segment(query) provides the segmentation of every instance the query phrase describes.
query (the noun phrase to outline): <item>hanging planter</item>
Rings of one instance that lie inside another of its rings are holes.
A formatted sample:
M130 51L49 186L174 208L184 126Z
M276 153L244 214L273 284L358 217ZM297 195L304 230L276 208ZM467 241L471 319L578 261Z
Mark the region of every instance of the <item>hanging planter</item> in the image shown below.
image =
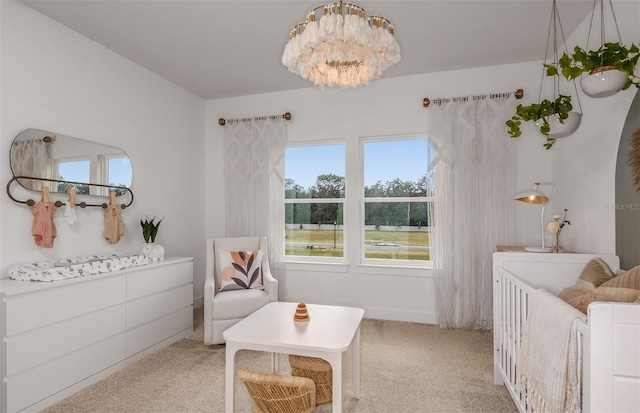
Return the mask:
M547 136L547 142L543 145L546 149L550 149L556 141L558 139L572 135L578 128L581 122L582 117L582 113L573 111L568 113L568 117L565 119L561 118L559 114L555 114L549 117L548 122L549 132ZM542 128L543 124L543 120L536 121L536 126Z
M627 48L619 43L605 43L596 51L585 51L577 45L574 49L574 53L570 55L564 54L557 65L546 65L548 77L560 74L568 80L576 79L587 73L581 80L581 87L588 96L598 98L612 95L633 85L640 88L640 78L634 75L635 68L640 57L640 48L634 44Z
M628 74L620 70L618 70L616 66L605 66L592 70L589 75L583 78L580 83L584 93L591 97L597 98L610 96L628 87L627 84L629 78Z
M516 111L516 115L505 123L509 128L508 132L511 137L519 137L521 134L520 126L522 121L533 121L541 134L547 138L546 142L543 146L547 149L551 148L558 138L569 136L577 130L581 122L582 114L579 112L572 111L571 96L561 95L553 101L546 99L539 103L534 103L528 106L518 105Z
M575 47L572 54L564 53L557 63L545 64L548 76L561 75L568 80L572 80L582 77L580 85L586 95L596 98L610 96L633 85L640 88L640 78L635 75L635 69L640 57L640 48L632 43L630 47L623 45L615 16L612 1L608 0L618 36L618 42L605 42L604 0L600 0L600 8L601 46L596 50L586 50L578 46ZM593 20L595 13L596 0L594 4L590 27L593 27ZM587 48L591 35L591 28L590 28L587 40Z
M568 117L563 119L559 114L555 114L549 117L547 121L549 128L548 134L543 134L548 138L554 139L566 137L574 133L578 128L581 122L582 116L581 112L568 112ZM544 121L543 119L536 122L536 126L542 127Z
M573 110L572 97L568 95L560 94L559 76L555 76L553 80L553 100L541 98L545 74L544 67L548 68L551 67L555 69L559 64L558 60L558 28L561 34L562 30L556 0L553 4L547 44L553 44L553 62L548 64L548 49L545 55L538 103L533 103L527 106L518 105L514 116L506 122L508 133L511 137L519 137L522 133L520 128L523 121L533 121L541 134L547 138L543 146L548 150L555 144L556 140L573 134L579 127L583 113ZM577 96L577 88L574 80L574 88ZM567 44L563 37L563 44ZM578 106L580 107L579 97Z

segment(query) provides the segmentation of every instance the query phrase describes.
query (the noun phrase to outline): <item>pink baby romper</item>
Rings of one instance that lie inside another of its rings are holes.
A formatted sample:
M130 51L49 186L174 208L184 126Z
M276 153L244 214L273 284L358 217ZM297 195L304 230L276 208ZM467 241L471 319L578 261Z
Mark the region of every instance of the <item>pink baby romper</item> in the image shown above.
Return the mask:
M52 248L55 239L57 235L56 225L55 227L54 219L56 212L56 208L55 204L51 203L36 202L31 208L32 213L34 216L32 227L32 234L37 245L43 248Z
M106 241L110 244L114 244L118 242L125 234L125 226L123 221L121 217L121 207L117 205L109 205L106 210L104 217L105 225L103 235Z

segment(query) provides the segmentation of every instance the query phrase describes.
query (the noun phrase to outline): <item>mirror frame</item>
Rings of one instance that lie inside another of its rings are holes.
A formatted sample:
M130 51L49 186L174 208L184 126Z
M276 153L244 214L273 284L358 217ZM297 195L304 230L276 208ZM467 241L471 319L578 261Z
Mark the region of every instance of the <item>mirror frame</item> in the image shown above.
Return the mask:
M15 155L16 143L32 140L36 141L40 139L48 146L61 138L71 149L69 159L77 158L88 159L91 165L90 173L99 174L101 170L109 171L102 163L123 154L122 158L128 159L130 164L130 157L124 150L114 147L33 128L23 130L17 134L12 143L9 153L9 162L13 177L7 184L6 190L9 197L15 202L24 203L30 206L36 202L32 198L22 202L11 194L11 186L13 182L17 182L24 188L30 191L41 192L48 198L48 194L64 194L65 192L58 191L60 182L65 185L66 192L74 192L70 189L80 189L85 190L90 193L78 193L78 196L101 197L112 197L113 192L119 197L129 194L130 198L129 203L120 205L124 209L133 203L134 195L130 188L133 177L133 171L130 165L131 180L127 186L123 184L116 185L92 182L82 182L38 176L16 175ZM57 169L52 166L50 157L44 157L39 160L48 164L36 169L41 171L40 175L55 173ZM88 203L83 201L77 204L83 208L87 206L97 206L105 208L109 205L105 204ZM85 155L82 150L77 154L72 151L78 148L82 148L90 153ZM50 152L50 147L40 146L40 154L43 150ZM40 181L40 185L24 181ZM56 201L56 206L62 206L62 201Z

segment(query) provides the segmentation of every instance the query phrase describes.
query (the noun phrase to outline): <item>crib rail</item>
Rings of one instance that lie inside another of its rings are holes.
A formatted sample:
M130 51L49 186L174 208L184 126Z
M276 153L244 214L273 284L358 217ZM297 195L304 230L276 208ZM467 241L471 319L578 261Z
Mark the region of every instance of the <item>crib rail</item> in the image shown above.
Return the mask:
M516 278L513 274L501 267L495 267L494 273L494 384L504 384L510 393L520 412L525 413L532 413L531 407L526 403L526 394L516 390L517 364L519 356L521 339L524 325L527 315L529 299L534 293L535 289Z

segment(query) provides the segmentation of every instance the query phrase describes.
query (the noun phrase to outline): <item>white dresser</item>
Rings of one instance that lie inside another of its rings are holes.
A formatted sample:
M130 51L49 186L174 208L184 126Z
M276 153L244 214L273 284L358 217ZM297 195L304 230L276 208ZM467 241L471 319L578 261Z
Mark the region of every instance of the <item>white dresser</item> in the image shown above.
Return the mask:
M163 261L110 273L47 283L0 279L0 330L2 334L0 345L0 371L3 378L0 389L0 412L36 412L103 378L138 359L189 335L193 327L193 257L173 257Z

